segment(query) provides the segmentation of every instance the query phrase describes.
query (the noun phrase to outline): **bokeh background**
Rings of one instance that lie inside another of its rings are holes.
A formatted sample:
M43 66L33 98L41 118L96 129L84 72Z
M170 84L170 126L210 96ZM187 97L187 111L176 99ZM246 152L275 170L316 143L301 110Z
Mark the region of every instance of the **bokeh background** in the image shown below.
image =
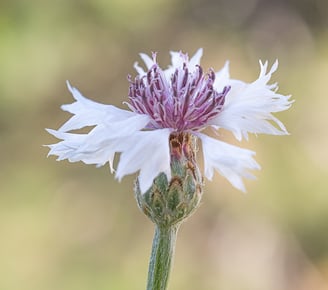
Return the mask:
M46 158L48 149L41 145L58 141L44 131L45 127L57 129L70 115L60 110L60 104L73 102L65 84L67 79L88 97L100 102L121 106L127 95L127 74L134 74L133 64L138 58L138 53L156 51L163 67L169 64L169 50L183 50L191 55L200 47L204 47L203 68L220 69L227 58L231 61L231 76L251 82L257 78L259 71L258 60L279 60L280 65L272 80L279 82L281 94L292 94L296 101L292 108L278 116L287 126L291 136L253 136L242 146L255 150L263 170L256 173L258 181L247 182L248 194L241 194L217 174L213 182L207 182L202 207L180 228L174 268L169 289L285 290L328 289L328 110L327 88L328 76L328 2L324 0L138 0L62 0L1 1L0 8L0 290L132 290L145 289L148 261L154 227L138 209L132 192L134 176L126 178L119 184L110 173L107 166L99 169L79 163L56 162L54 157ZM221 137L235 143L230 134L223 132Z

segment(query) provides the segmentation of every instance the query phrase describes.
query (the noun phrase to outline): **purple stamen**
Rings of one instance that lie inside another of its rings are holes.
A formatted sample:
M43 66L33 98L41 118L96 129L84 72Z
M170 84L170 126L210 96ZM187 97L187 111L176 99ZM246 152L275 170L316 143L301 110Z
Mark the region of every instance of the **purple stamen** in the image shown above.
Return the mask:
M201 67L197 65L194 72L189 71L185 62L181 68L176 69L171 78L170 82L166 79L164 73L154 60L155 64L151 67L145 76L141 77L137 76L133 82L129 75L128 79L130 83L129 91L130 109L137 113L149 115L153 121L148 126L155 129L164 128L172 128L179 132L190 130L198 130L204 127L210 119L214 118L221 111L225 101L225 95L231 90L229 86L224 87L223 92L217 92L213 86L215 79L215 74L213 70L204 75Z

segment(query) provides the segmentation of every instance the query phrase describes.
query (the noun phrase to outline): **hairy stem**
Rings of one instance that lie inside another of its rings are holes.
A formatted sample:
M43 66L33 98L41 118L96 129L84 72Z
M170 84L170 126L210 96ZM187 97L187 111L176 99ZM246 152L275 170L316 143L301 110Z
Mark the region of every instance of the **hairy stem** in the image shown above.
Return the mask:
M177 232L180 225L174 224L176 225L164 226L160 226L156 225L155 233L153 241L152 249L149 266L147 290L166 290L173 258L176 240Z

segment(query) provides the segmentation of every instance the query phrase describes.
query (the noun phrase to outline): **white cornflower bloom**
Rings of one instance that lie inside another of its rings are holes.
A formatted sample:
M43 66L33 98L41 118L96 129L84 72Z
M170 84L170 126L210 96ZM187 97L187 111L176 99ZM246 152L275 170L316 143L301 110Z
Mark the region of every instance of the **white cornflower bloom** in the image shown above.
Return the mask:
M267 84L279 65L276 61L268 71L268 62L260 63L260 74L258 79L251 83L230 79L228 63L218 72L210 70L205 74L199 63L203 49L199 49L190 60L187 55L180 52L171 52L172 64L165 70L161 69L156 60L156 53L151 56L140 54L148 70L143 69L136 62L134 66L138 74L134 79L129 76L129 90L127 106L129 110L120 109L114 106L97 103L86 98L68 83L68 87L74 98L74 103L61 106L65 110L74 115L58 130L47 131L62 141L51 145L49 155L57 155L59 160L67 159L71 162L82 161L87 164L94 164L101 166L108 162L112 171L114 155L120 152L120 158L116 171L116 176L120 181L123 176L139 171L139 185L142 192L146 192L151 186L154 179L162 172L171 178L169 138L172 133L186 132L198 137L202 143L204 163L204 176L211 180L215 170L225 177L236 188L245 191L242 178L255 178L248 170L261 169L253 158L255 152L225 143L201 133L204 128L211 127L217 130L223 128L232 132L237 139L248 138L248 133L262 133L276 135L288 135L285 126L271 113L287 110L291 105L290 96L277 94L277 84ZM69 132L88 126L94 126L87 135Z

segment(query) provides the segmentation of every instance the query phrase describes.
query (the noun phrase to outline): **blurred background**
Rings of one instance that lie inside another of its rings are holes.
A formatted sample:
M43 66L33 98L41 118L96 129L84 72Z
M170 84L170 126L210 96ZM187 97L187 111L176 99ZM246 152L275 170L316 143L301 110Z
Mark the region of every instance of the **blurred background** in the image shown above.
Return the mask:
M123 107L128 91L127 74L134 74L133 63L139 59L138 53L157 51L160 64L165 68L169 63L169 50L183 50L191 55L200 47L204 47L203 68L221 69L226 59L230 60L232 77L250 82L259 77L258 59L281 62L278 71L274 74L272 82L279 82L279 93L292 94L296 102L290 110L277 115L287 126L291 136L252 136L249 142L240 145L258 152L256 158L263 170L256 173L258 180L247 182L248 193L243 195L217 174L212 183L207 181L202 206L181 228L178 238L174 268L169 289L285 290L328 289L328 119L327 115L328 47L328 2L324 0L138 0L102 0L12 1L1 0L0 8L0 290L112 290L145 289L153 226L138 209L133 194L133 176L125 178L120 184L110 175L108 166L99 169L79 163L56 162L54 157L46 158L48 149L41 145L58 142L43 129L57 128L71 116L60 110L60 104L73 102L65 84L67 79L86 96L94 100ZM224 132L221 137L235 143L230 134Z

